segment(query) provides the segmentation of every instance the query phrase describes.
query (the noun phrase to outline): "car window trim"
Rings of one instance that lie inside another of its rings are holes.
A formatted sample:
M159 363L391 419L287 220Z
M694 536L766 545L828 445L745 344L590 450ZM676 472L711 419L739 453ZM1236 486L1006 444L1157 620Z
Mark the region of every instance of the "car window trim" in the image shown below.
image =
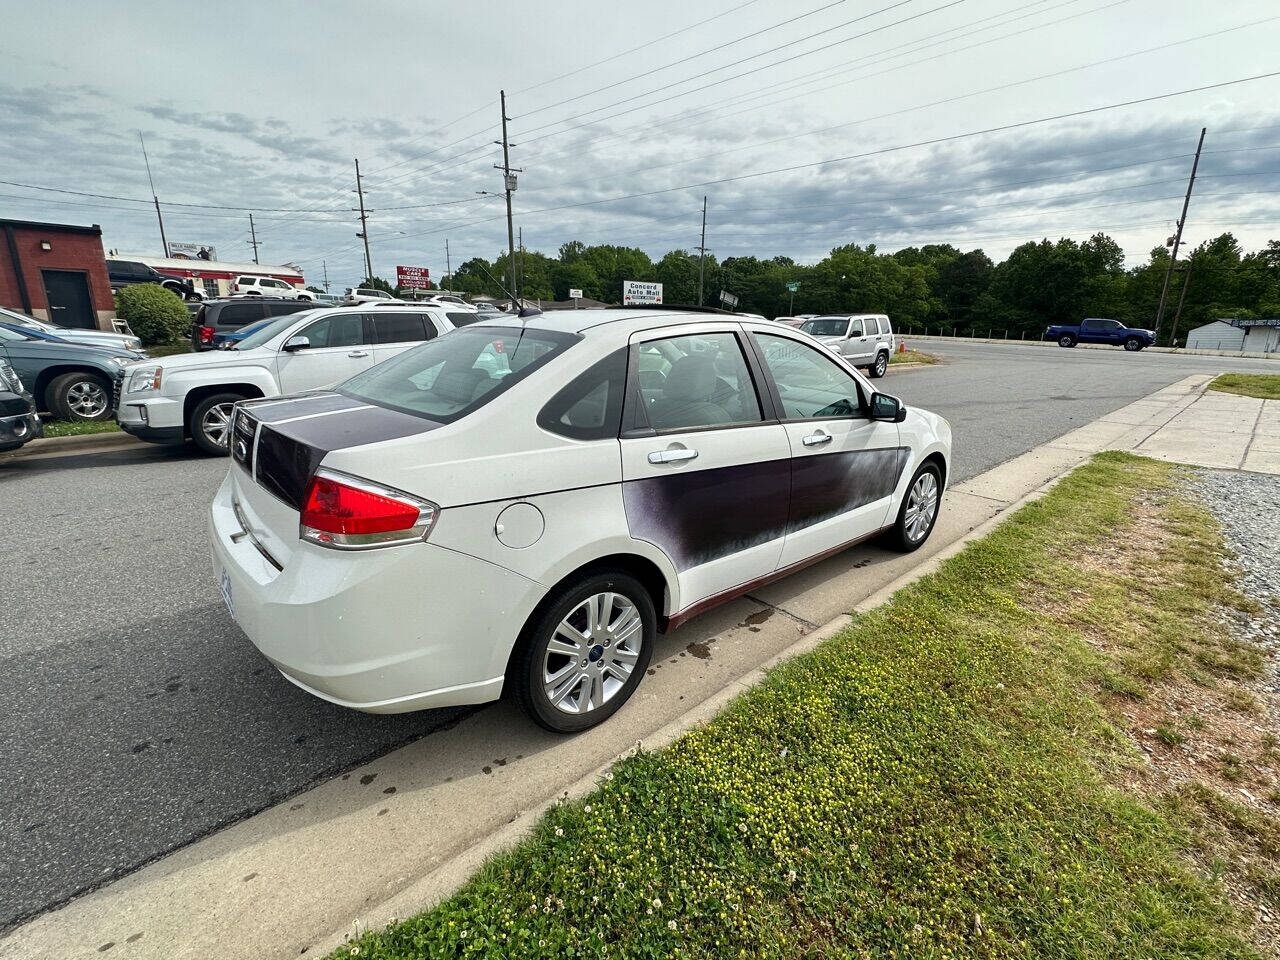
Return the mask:
M624 389L624 405L619 439L646 438L739 429L778 424L771 395L767 402L757 379L758 373L751 363L751 349L746 346L744 327L736 324L727 324L722 327L694 329L686 333L672 333L660 328L636 332L628 344L627 385ZM651 426L640 387L638 363L641 348L647 343L687 336L718 334L727 333L735 337L743 357L761 413L761 419L757 420L659 430Z
M765 371L772 398L778 412L778 422L783 424L808 423L838 420L870 420L869 406L870 396L865 393L864 385L855 372L847 369L834 357L825 356L823 348L771 330L748 329L753 349L758 351L759 360ZM757 336L771 336L790 341L813 351L846 375L853 381L858 392L859 404L859 411L856 415L796 418L792 419L783 416L785 409L774 378L765 358L763 348L757 341Z

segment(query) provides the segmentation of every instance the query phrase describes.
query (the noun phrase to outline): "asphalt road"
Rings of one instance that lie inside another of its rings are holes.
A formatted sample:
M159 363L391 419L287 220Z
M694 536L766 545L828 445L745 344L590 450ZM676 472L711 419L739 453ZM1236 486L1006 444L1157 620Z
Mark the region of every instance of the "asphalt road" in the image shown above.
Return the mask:
M166 448L147 447L88 455L0 460L0 567L0 766L7 786L0 794L0 928L7 927L353 766L455 721L464 711L434 711L391 717L367 716L336 708L304 694L277 676L226 616L211 575L205 545L204 512L227 464ZM967 478L1192 373L1231 369L1280 372L1280 365L1257 361L1106 351L955 344L928 346L948 362L932 368L892 372L881 383L886 391L944 414L954 427L955 479Z

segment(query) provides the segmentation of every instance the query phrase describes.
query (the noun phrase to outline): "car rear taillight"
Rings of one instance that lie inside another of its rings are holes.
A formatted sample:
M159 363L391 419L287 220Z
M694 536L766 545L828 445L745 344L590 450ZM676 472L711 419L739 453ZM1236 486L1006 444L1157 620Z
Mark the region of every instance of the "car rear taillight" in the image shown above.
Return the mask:
M308 488L300 519L300 535L302 539L333 549L367 549L425 540L439 511L435 504L395 489L334 471L322 470L313 477Z
M199 338L201 343L207 344L212 342L214 334L214 327L207 325L203 325L199 327Z

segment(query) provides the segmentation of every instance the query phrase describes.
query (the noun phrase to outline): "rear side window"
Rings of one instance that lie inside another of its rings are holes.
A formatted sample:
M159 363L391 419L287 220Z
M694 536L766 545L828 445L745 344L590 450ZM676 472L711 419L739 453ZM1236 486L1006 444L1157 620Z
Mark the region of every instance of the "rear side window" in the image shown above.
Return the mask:
M472 326L428 341L362 372L342 384L337 390L348 396L440 422L452 422L479 408L520 380L528 376L577 341L576 335L528 328Z
M474 313L458 311L450 311L445 314L455 328L463 327L478 322L480 318L478 314Z
M422 341L435 335L434 326L429 325L429 331L424 328L424 321L421 315L413 313L378 313L373 315L374 337L374 344L385 344Z
M581 440L605 439L618 436L620 430L627 365L627 351L624 347L603 359L575 378L552 398L538 415L537 422L540 427L558 435Z
M263 318L263 308L261 304L253 303L232 303L224 306L216 315L215 324L220 326L237 328Z
M313 309L312 305L304 301L295 301L273 302L269 301L263 303L262 306L265 310L268 317L299 312L308 309Z

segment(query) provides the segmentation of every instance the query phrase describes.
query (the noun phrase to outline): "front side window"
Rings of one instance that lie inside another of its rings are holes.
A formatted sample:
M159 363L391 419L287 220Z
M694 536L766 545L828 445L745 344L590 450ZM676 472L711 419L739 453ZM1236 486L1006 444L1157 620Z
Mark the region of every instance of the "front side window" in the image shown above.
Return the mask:
M336 389L348 396L440 422L450 422L470 413L535 371L577 341L576 335L528 328L471 326L428 341L369 369L344 382Z
M756 338L782 401L784 420L855 417L861 415L862 404L857 380L834 361L811 347L786 337L757 333Z
M737 338L732 332L690 335L645 342L638 347L639 385L650 426L659 432L760 422L762 417L759 401Z
M363 330L363 317L359 314L339 314L325 317L298 332L309 339L309 348L346 347L361 345L364 339Z
M435 336L434 326L428 323L424 325L424 319L419 313L378 313L373 316L374 330L374 342L378 344L386 344L408 342L417 342Z
M845 317L820 317L805 321L801 326L802 331L812 336L819 337L844 337L850 321Z

